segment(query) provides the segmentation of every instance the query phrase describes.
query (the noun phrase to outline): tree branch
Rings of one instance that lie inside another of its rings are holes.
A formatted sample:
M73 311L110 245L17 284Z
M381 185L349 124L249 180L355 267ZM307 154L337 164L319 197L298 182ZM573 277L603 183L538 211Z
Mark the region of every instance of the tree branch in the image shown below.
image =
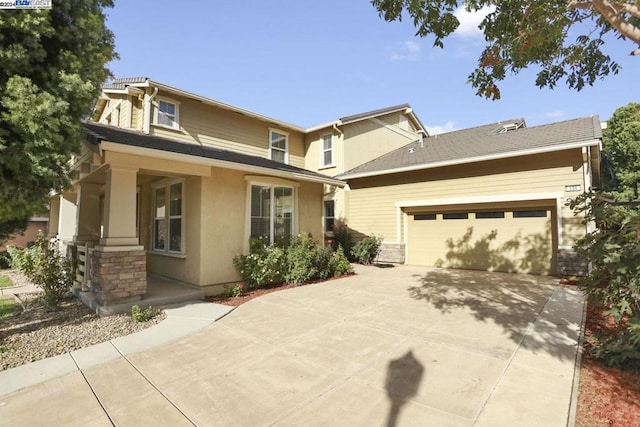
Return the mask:
M627 13L637 17L640 12L638 6L620 2L607 0L594 0L588 1L570 0L567 4L569 8L580 9L588 9L593 8L603 15L608 22L625 37L639 44L640 46L640 28L629 22L622 14Z

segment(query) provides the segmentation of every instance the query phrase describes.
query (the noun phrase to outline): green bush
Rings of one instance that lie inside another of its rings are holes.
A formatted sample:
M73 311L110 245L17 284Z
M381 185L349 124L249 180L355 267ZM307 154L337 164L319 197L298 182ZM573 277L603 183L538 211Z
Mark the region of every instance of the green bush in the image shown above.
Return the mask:
M613 335L592 338L592 355L602 358L608 365L620 367L640 365L640 263L640 246L638 238L640 227L640 208L613 204L605 195L598 193L585 193L574 200L570 205L576 214L585 214L585 221L597 223L598 228L576 242L575 249L591 267L589 275L581 279L579 284L582 291L592 299L609 309L604 313L612 318L617 330Z
M374 235L366 237L354 245L351 251L351 253L359 263L364 264L370 264L376 259L379 254L382 241L382 239Z
M37 286L43 289L45 302L48 306L53 308L57 307L59 302L66 297L69 293L73 284L73 279L69 260L60 253L57 245L57 241L50 241L41 233L39 233L35 244L25 249L10 247L9 252L12 258L12 266L23 274Z
M11 267L11 257L8 251L1 251L0 254L0 269L7 269Z
M236 255L233 260L234 267L241 275L246 286L250 289L283 283L283 269L284 249L277 246L269 246L261 239L251 239L250 244L250 253L247 255Z
M131 315L134 321L139 322L146 322L150 320L160 313L160 310L150 306L143 310L137 305L133 305L131 311Z
M340 246L343 250L343 254L347 255L347 258L351 256L351 252L353 244L352 240L351 233L347 224L340 223L336 223L333 228L333 232L334 236L332 242L332 247L334 252L338 252L337 251Z
M235 267L242 277L246 286L254 288L285 282L297 285L314 280L323 280L351 272L351 267L341 247L335 252L329 247L322 247L307 236L296 236L290 240L289 245L285 248L274 246L266 246L263 241L251 240L250 245L250 255L237 255L233 261Z

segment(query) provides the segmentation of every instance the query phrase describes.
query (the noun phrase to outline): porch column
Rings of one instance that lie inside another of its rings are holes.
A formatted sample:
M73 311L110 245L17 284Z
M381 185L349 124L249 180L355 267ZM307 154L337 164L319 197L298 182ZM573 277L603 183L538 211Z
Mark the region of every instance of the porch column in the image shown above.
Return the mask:
M79 188L77 201L76 228L74 239L75 242L89 242L93 241L97 242L100 238L100 184L86 183L80 183Z
M55 238L58 234L59 229L60 207L60 203L61 195L55 195L50 199L49 204L50 217L48 231L47 237L51 238Z
M137 169L123 169L111 167L106 173L106 184L104 210L104 221L103 236L100 240L100 244L106 246L138 246L138 240L136 233L136 187Z
M58 237L63 242L67 242L72 240L75 233L76 225L75 226L76 218L76 206L77 194L66 192L61 194L59 201L58 230Z
M143 246L139 246L136 234L136 189L137 169L112 167L106 171L106 186L105 190L103 230L99 245L94 248L91 255L90 289L95 295L99 306L107 306L133 302L141 299L146 293L147 284L146 275L146 258Z

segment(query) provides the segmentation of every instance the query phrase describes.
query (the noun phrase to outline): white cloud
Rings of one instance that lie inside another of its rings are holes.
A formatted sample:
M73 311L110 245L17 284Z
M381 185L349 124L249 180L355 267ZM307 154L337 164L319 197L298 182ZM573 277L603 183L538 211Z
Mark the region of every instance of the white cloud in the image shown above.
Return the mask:
M444 125L426 126L426 129L429 135L434 135L448 132L456 130L455 122L451 121L447 121Z
M420 59L421 55L421 47L416 41L409 40L402 43L399 48L393 51L391 57L391 61L416 61Z
M548 118L554 119L561 118L565 116L565 112L561 110L556 110L552 111L545 113L545 117Z
M463 6L459 7L454 14L459 21L460 25L456 30L454 34L455 34L463 38L477 38L482 37L482 32L478 27L484 18L495 10L495 6L491 5L492 6L485 6L477 12L467 12Z

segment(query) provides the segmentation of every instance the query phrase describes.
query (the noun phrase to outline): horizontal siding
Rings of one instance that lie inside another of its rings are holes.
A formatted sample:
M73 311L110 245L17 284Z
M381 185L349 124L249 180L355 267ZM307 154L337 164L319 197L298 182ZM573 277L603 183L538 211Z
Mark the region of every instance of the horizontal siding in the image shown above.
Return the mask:
M167 128L160 126L151 126L151 134L174 139L184 142L202 144L208 146L237 152L245 154L267 158L269 153L269 128L277 129L276 125L261 121L233 112L207 105L193 100L176 98L172 98L179 102L179 117L181 129L177 130ZM283 129L281 130L289 134L289 164L299 167L304 167L304 136L299 132Z
M379 177L366 178L348 181L351 188L349 195L349 226L365 234L375 233L384 235L387 241L395 240L396 232L396 216L395 203L401 201L426 200L475 196L551 192L564 192L564 185L582 183L582 167L581 159L578 149L571 152L561 152L523 158L484 162L480 164L458 166ZM568 208L563 207L563 234L565 238L564 244L569 246L585 227L578 226L579 221ZM563 202L569 197L575 197L576 193L567 193Z

